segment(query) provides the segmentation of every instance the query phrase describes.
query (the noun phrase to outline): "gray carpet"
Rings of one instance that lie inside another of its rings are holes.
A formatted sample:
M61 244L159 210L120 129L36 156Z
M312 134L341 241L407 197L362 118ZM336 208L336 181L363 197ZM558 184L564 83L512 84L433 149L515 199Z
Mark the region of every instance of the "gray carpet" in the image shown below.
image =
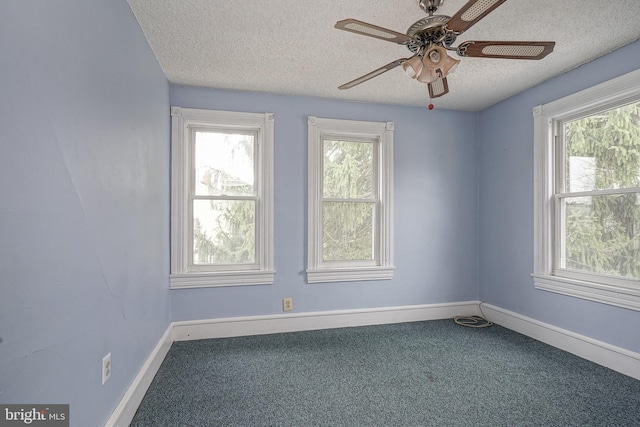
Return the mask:
M455 325L451 320L432 321L174 343L144 399L131 425L135 427L278 426L640 426L640 381L628 377L498 326L478 330Z

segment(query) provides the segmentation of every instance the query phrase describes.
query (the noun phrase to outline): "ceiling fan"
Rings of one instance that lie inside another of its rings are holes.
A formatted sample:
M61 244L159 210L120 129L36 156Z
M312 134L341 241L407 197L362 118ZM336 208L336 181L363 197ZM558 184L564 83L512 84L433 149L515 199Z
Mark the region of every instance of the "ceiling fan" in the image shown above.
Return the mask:
M556 42L548 41L464 41L456 47L452 47L457 37L507 0L470 0L452 17L434 14L445 0L419 0L419 5L429 16L414 23L405 34L354 19L345 19L336 23L335 28L407 46L414 55L408 58L401 58L340 86L339 89L349 89L401 65L408 76L422 83L427 83L430 98L437 98L449 92L447 75L453 72L460 61L449 56L446 51L454 51L461 57L517 59L540 60L553 51Z

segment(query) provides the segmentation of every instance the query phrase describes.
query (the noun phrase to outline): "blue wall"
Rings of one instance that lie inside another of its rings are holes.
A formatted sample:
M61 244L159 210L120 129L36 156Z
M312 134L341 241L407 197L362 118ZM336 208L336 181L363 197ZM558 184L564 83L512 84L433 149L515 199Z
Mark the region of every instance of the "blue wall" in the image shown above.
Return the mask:
M169 324L169 86L126 1L79 0L47 1L3 0L0 4L0 284L0 403L71 403L72 426L103 425ZM101 386L102 356L112 352L113 375L107 385Z
M480 175L480 252L479 287L481 300L566 329L635 351L640 353L640 312L623 309L534 289L531 275L533 267L533 107L550 102L640 68L640 40L608 55L569 72L513 97L481 112L479 121L480 147L479 161Z
M396 306L477 300L477 155L477 114L346 102L300 97L290 97L171 86L171 102L173 106L254 112L275 112L275 252L276 276L274 285L260 286L173 290L171 295L173 320L184 320L282 313L282 297L293 297L295 311L304 312ZM305 284L303 273L306 265L307 119L309 115L328 118L395 122L394 144L395 172L395 277L390 281Z

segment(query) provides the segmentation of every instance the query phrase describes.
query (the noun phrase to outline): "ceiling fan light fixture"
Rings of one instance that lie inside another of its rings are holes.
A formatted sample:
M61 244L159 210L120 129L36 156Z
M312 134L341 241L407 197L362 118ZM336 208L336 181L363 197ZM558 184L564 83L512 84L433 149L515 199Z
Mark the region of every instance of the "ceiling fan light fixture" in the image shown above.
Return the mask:
M445 63L441 69L443 76L446 76L450 74L454 73L457 68L460 61L453 58L449 56L446 57Z
M421 58L417 55L415 55L408 60L404 62L402 66L405 72L409 77L414 79L422 72L423 68L423 64Z
M421 73L417 76L417 80L421 82L422 83L431 83L437 80L441 77L440 72L440 70L432 69L430 69L426 67L424 67Z
M448 57L446 51L443 47L439 46L433 46L426 51L423 58L423 63L424 67L428 69L435 70L441 68L445 63Z

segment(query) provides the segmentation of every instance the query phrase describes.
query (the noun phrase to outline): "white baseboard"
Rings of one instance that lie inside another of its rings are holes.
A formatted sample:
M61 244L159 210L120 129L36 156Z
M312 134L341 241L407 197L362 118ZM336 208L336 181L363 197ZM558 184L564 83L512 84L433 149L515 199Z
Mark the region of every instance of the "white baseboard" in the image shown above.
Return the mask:
M367 309L283 314L212 319L189 321L179 321L171 323L107 422L104 427L124 427L130 424L139 405L173 342L193 340L325 329L443 319L464 315L483 315L495 323L624 374L640 380L640 354L580 335L495 306L474 301Z
M169 350L173 342L172 335L172 326L171 323L160 339L136 376L134 380L117 406L106 423L104 427L124 427L129 426L152 381Z
M214 319L190 321L179 321L173 323L173 341L181 341L277 333L371 325L454 318L455 316L480 314L479 307L480 301L463 302L365 309L299 313Z
M554 326L493 305L481 303L481 309L485 316L492 322L578 356L636 379L640 380L640 353L634 352L563 329Z

